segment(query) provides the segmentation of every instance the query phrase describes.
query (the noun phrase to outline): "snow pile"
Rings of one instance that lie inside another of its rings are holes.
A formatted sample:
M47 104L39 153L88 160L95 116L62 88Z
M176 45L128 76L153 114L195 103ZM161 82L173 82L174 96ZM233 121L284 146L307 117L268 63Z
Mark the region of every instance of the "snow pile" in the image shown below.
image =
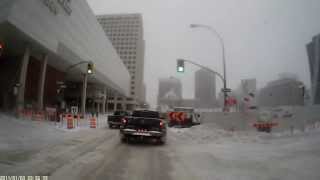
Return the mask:
M169 132L174 136L176 136L179 141L183 141L183 143L190 143L203 144L214 143L219 144L223 143L227 141L230 142L253 143L257 142L258 143L268 143L268 140L278 138L284 138L294 136L302 136L306 134L311 134L320 132L320 126L314 127L306 127L305 131L303 131L296 129L292 131L287 131L272 133L267 133L252 131L233 131L229 130L229 131L219 128L213 124L203 124L198 126L194 126L190 128L170 128Z
M56 143L64 138L65 131L57 128L51 123L53 122L41 121L42 122L28 120L24 119L18 119L14 117L3 114L0 114L0 124L1 122L0 131L0 151L5 152L3 151L16 150L31 150L38 149L45 146L49 144Z
M260 141L262 140L261 136L268 136L268 134L263 133L238 131L227 131L216 127L210 124L210 126L207 124L203 124L198 126L194 126L190 128L178 129L180 128L170 128L170 132L175 136L179 136L178 140L182 139L185 142L195 143L200 144L215 143L220 144L226 141L226 140L231 141L229 140L236 142L253 142Z

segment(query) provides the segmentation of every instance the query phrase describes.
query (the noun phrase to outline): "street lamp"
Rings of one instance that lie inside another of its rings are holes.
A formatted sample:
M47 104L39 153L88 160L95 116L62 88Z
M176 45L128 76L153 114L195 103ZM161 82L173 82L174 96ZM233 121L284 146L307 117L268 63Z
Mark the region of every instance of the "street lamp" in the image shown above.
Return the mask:
M221 35L212 27L207 25L197 24L190 24L190 28L204 28L209 30L218 37L220 43L221 43L222 48L222 52L223 68L223 75L224 83L223 81L224 89L223 87L224 91L224 111L226 108L226 104L227 106L226 100L228 95L227 94L227 84L226 69L226 65L225 52L225 48L224 41Z

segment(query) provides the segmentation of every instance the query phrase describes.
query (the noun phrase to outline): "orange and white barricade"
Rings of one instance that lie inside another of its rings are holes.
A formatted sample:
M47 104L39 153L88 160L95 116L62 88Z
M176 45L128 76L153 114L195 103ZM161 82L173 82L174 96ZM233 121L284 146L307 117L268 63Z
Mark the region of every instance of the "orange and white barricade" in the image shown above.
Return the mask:
M51 121L57 121L57 112L56 108L54 108L46 107L45 110L46 120Z
M38 111L38 112L33 113L33 120L38 121L43 121L45 118L45 116L43 112L42 111Z
M67 129L73 129L74 127L74 119L72 114L68 114L64 117L66 117L67 123Z
M97 128L97 119L95 117L91 117L90 120L89 124L90 122L90 128Z
M25 110L24 114L24 118L31 120L33 115L33 111L31 110Z

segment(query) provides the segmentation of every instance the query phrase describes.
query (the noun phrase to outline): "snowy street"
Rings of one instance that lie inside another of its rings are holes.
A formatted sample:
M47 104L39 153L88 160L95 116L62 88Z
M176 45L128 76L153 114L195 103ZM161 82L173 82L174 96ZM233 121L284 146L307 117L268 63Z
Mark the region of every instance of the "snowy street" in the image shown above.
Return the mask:
M7 121L1 128L0 151L0 175L50 175L49 179L132 179L191 180L195 179L212 180L275 180L279 179L296 180L306 179L311 180L316 180L320 179L318 168L320 164L320 132L317 128L303 133L297 133L290 135L285 133L269 134L250 132L232 132L219 129L210 124L205 124L187 129L181 129L169 128L167 144L163 146L159 145L134 143L124 144L120 142L118 130L108 128L69 130L58 128L48 122L23 121L5 116L1 116L1 121Z

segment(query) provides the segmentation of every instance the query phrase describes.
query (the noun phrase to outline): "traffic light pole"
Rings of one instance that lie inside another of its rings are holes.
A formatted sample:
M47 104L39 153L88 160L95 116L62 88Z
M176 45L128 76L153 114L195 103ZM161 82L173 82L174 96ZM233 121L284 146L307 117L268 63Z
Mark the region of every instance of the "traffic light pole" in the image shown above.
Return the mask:
M181 61L187 62L194 65L199 67L212 73L216 75L222 80L224 88L224 110L225 110L227 103L226 105L227 93L226 89L227 91L226 79L223 77L227 77L225 75L225 70L224 72L224 76L223 76L219 73L209 68L194 62L190 60L182 59L177 59L179 60L183 60ZM225 68L225 65L224 66Z
M216 75L221 79L224 84L224 88L225 86L225 80L223 76L219 73L209 68L194 62L190 60L182 59L178 59L180 60L184 60L182 61L187 62L194 65L206 70Z
M226 68L226 63L225 52L225 48L224 41L221 35L212 27L207 25L199 24L190 24L190 27L193 28L204 28L210 30L213 34L217 36L222 47L222 52L223 68L223 73L224 95L224 110L226 110L227 102L226 103L227 95L227 85Z
M83 84L82 88L81 103L81 112L83 116L85 115L86 111L86 100L87 94L86 90L87 92L87 87L88 73L84 73L83 76Z
M86 103L87 92L86 94L87 87L88 75L89 74L91 74L93 70L91 68L91 72L89 73L90 72L85 72L83 75L83 82L81 98L81 112L84 116L86 109L85 110ZM66 79L68 74L69 74L69 71L74 68L80 65L85 64L92 64L92 62L90 61L81 61L81 62L74 64L66 68L65 73L66 71L66 76L63 78ZM64 81L63 84L65 83L65 79Z
M69 73L67 72L79 65L84 64L88 64L92 62L89 61L81 61L81 62L74 64L66 68L66 73Z

